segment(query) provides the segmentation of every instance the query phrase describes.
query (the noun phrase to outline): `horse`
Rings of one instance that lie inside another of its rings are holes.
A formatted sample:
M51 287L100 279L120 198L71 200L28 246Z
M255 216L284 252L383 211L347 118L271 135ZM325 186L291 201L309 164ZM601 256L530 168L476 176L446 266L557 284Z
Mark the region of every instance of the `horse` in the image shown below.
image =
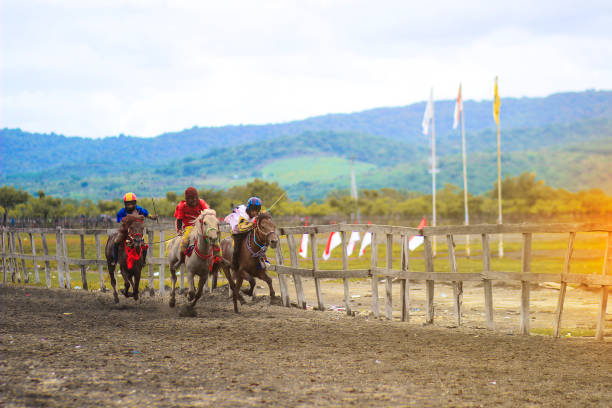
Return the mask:
M190 307L193 308L201 296L209 274L216 277L220 264L226 262L221 258L216 256L213 249L218 249L218 242L220 237L219 226L215 210L207 209L200 213L194 224L189 236L189 242L194 245L193 251L189 256L185 256L185 268L189 285L188 298ZM169 306L174 307L176 302L175 298L176 280L176 270L180 267L181 261L180 251L182 236L177 236L168 243L168 258L172 279L172 288ZM234 283L228 269L224 268L225 275L228 281L231 290L234 291ZM199 276L198 288L196 293L194 282L194 274ZM237 299L234 297L234 309L237 313Z
M275 296L271 278L266 273L266 268L261 265L260 257L264 257L268 247L276 248L279 242L278 236L276 233L276 228L269 213L260 213L257 217L254 223L254 227L247 233L245 238L241 240L239 248L233 248L232 238L226 238L221 241L222 256L227 262L221 265L225 273L227 268L232 264L232 255L234 250L240 251L237 271L232 268L234 280L235 279L233 299L241 299L240 290L243 280L251 281L251 288L248 294L252 295L254 288L254 276L266 282L269 288L270 294L270 301L272 304Z
M113 246L115 241L119 242L117 263L124 280L125 287L122 291L125 297L133 297L136 302L139 297L139 285L142 269L145 264L145 252L149 246L145 244L143 236L144 232L144 216L128 214L122 221L118 232L110 236L107 241L105 249L105 254L113 292L115 304L119 302L114 273L116 265L112 262L113 258ZM133 293L129 292L130 285L133 289Z

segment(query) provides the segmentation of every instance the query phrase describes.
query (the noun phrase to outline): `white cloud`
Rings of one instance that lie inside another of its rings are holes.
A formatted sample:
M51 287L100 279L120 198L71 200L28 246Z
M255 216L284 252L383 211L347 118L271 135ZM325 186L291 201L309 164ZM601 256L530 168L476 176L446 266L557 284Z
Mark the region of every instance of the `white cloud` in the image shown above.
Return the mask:
M426 99L429 87L434 85L436 98L454 99L459 80L464 84L465 98L490 99L493 77L499 75L501 96L540 96L559 91L612 87L612 2L582 2L579 9L569 1L435 2L428 4L400 1L310 1L216 2L156 1L57 1L4 1L1 12L2 46L0 126L95 137L122 133L147 136L190 127L245 123L267 123L285 121L332 112L348 112L380 106L402 105Z

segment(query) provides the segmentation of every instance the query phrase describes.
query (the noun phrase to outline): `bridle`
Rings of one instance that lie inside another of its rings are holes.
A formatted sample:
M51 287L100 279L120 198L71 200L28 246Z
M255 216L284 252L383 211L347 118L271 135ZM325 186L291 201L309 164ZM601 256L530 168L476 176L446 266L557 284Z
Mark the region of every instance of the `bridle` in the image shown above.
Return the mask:
M255 258L264 256L268 248L268 238L270 235L275 233L275 229L268 232L263 231L260 226L260 222L256 219L255 227L248 235L252 235L254 244L260 249L254 250L251 246L249 237L247 235L247 248L251 254ZM262 244L257 241L257 237L259 233ZM261 237L263 234L263 240Z
M261 222L255 222L255 231L260 234L260 240L264 241L263 245L269 246L269 242L268 238L271 234L275 234L275 230L274 229L268 232L267 233L262 230L260 226ZM256 238L257 234L253 234L254 241L261 249L262 245L257 242ZM261 237L263 234L263 240Z
M212 244L216 243L220 238L219 229L208 225L208 224L204 222L204 217L199 221L200 227L200 231L202 236L205 241L209 241ZM217 233L217 238L213 240L208 237L208 232L211 231L216 231ZM206 228L204 227L206 224Z
M126 241L126 245L131 248L133 248L135 243L135 241L140 241L141 245L140 246L144 245L144 237L142 233L134 232L132 232L132 229L131 224L129 228L128 226L128 235ZM139 222L143 223L143 221L141 220L137 220L134 222Z
M212 272L214 264L221 261L220 257L214 255L215 249L219 250L219 246L218 242L220 238L219 229L214 227L210 227L207 223L204 222L204 216L200 221L200 231L204 242L210 243L210 253L204 254L201 253L198 248L198 239L196 238L194 245L194 251L198 257L204 260L210 260L209 267L209 272ZM213 239L209 238L207 234L210 231L217 231L217 238ZM204 225L207 225L205 230Z

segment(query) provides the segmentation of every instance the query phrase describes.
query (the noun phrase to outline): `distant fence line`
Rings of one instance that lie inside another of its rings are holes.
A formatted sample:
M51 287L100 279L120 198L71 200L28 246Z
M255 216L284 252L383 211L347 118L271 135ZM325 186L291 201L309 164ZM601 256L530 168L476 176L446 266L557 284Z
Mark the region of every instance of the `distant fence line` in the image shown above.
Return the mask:
M426 323L434 323L434 283L439 282L452 282L454 314L457 325L461 325L461 312L464 280L483 282L486 326L494 330L492 280L521 282L520 333L529 335L530 283L553 282L561 283L553 325L555 337L559 337L567 284L601 285L601 297L597 322L596 339L603 340L609 287L612 283L611 267L612 224L490 224L415 228L398 226L337 224L278 228L279 236L284 237L275 252L277 263L269 268L277 272L283 305L289 307L290 303L287 275L293 276L298 307L306 308L302 277L314 278L318 309L324 310L321 288L321 279L343 279L346 314L351 314L349 278L371 278L372 311L375 317L380 317L378 290L379 280L385 277L385 316L392 320L392 278L400 280L401 321L410 321L410 280L425 281L426 295ZM23 282L28 282L29 277L25 261L32 260L35 281L40 284L39 267L36 261L44 261L47 287L51 287L51 274L50 261L56 261L59 287L71 288L69 265L80 265L82 289L88 289L86 266L97 266L101 289L104 289L104 267L106 261L102 253L101 237L110 235L116 229L18 228L2 227L2 254L3 282L21 280L21 272L25 273ZM531 269L531 254L533 233L568 233L568 243L562 271L558 274L533 273ZM570 269L576 232L607 232L602 274L571 274ZM489 236L495 234L522 234L522 253L521 272L492 271ZM455 236L479 235L482 242L482 273L458 273L455 251ZM340 232L342 243L342 270L320 270L316 234L326 234ZM348 269L347 234L353 231L372 234L370 269ZM153 265L159 265L159 295L165 294L165 267L168 263L165 253L165 245L160 244L155 258L152 245L147 260L149 290L153 295L154 281ZM425 272L412 272L407 241L414 235L424 236L424 250ZM434 268L434 252L432 242L438 236L444 236L448 245L449 272L436 272ZM309 234L312 268L300 268L295 235ZM165 242L168 225L147 225L147 242L152 243ZM66 240L67 235L78 235L80 239L80 258L69 258ZM96 259L85 259L85 235L93 235L96 243ZM393 240L401 242L400 269L393 269ZM386 245L386 267L378 266L378 253L379 241ZM21 234L28 234L32 255L24 253ZM47 237L55 236L56 255L49 255ZM41 234L43 255L37 254L34 234ZM282 244L288 246L289 265L284 264ZM228 226L221 223L221 232L228 232ZM181 288L185 276L181 273Z

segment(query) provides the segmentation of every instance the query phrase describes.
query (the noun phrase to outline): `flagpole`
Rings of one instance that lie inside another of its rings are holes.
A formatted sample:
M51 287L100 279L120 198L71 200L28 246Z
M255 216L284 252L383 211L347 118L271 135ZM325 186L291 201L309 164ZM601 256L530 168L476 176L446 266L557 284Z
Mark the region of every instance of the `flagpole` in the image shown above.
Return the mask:
M354 170L354 158L351 158L351 195L354 201L355 207L356 205L356 217L357 223L360 223L360 212L358 202L358 195Z
M432 205L433 209L432 218L433 222L432 226L436 228L436 162L436 154L435 131L435 112L433 98L433 89L432 87L430 96L432 111L431 119L432 139L432 201ZM433 255L436 256L437 245L436 244L436 237L434 234L433 239Z
M462 97L461 84L460 85L461 109L460 116L461 114L461 125L462 145L463 167L464 194L465 223L466 226L469 225L468 200L467 172L466 167L466 145L465 138L464 117L464 113ZM468 258L470 255L470 237L468 233L466 236L466 254Z
M498 220L498 224L502 225L502 196L501 173L501 146L500 123L500 119L498 114L497 127L497 156L498 178L498 213L499 217ZM499 245L498 249L499 257L502 258L504 254L503 251L503 234L499 233ZM497 76L495 80L496 88L496 95L497 93L497 83L498 79Z

